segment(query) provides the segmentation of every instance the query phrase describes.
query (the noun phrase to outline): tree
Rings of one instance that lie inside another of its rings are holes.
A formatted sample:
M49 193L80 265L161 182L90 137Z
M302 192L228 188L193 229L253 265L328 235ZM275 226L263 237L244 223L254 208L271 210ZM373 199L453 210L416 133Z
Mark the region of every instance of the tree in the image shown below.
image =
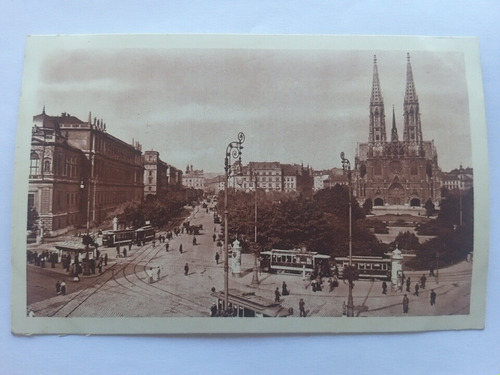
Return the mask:
M399 232L394 242L391 243L391 247L393 247L397 244L400 249L409 250L419 250L420 246L419 238L413 233L409 231L405 231L407 232Z
M370 214L373 207L373 202L371 198L367 198L363 204L363 208L365 213L365 215Z
M322 212L334 214L338 217L347 219L349 216L349 191L347 186L343 186L336 184L333 188L323 189L314 194L313 199L318 209L322 211ZM365 218L365 214L356 199L352 199L352 216L353 220L356 220Z
M435 206L431 199L429 198L426 202L424 206L424 209L425 207L427 217L431 216L434 211L435 207Z

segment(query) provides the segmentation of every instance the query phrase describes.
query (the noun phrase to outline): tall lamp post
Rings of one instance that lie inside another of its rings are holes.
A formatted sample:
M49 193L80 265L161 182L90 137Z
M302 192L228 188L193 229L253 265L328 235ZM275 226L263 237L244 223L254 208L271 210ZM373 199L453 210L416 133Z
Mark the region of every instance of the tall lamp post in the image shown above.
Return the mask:
M348 180L349 200L349 278L348 283L349 289L347 307L347 317L354 317L354 307L352 291L353 287L352 286L353 281L352 278L353 276L352 271L352 198L351 185L352 175L350 162L345 156L344 152L341 152L340 156L342 161L342 166L344 175L346 175Z
M255 195L255 208L254 229L254 242L255 246L254 251L254 258L253 275L251 283L251 285L255 286L259 285L258 273L257 252L257 192L257 174L253 175L252 171L250 175L252 179L254 177Z
M231 159L238 160L241 166L241 156L243 147L242 144L245 140L245 136L243 132L239 132L237 138L239 140L230 142L226 148L225 163L225 173L224 196L224 261L224 309L228 309L228 286L229 264L228 258L229 254L228 247L228 185L231 172Z

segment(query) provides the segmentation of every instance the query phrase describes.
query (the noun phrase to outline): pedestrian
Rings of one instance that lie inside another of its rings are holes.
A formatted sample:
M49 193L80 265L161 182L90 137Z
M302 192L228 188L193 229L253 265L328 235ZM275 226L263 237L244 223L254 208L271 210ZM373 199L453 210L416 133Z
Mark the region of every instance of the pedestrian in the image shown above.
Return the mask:
M316 286L316 279L314 279L314 281L313 279L311 283L312 291L315 292L316 292L317 287Z
M104 265L107 266L108 258L107 252L104 256Z
M169 249L169 242L166 242L165 247L167 253Z
M132 242L130 242L128 246L129 252L131 251L132 246Z
M123 250L123 257L127 257L127 251L125 247Z
M387 283L384 281L383 280L382 287L382 294L386 295L387 293Z
M215 257L216 264L218 265L218 262L220 257L218 252L216 252Z
M282 295L285 296L289 295L289 291L287 289L287 285L283 280L282 287Z
M426 277L424 273L420 279L421 284L421 288L424 289L425 289L426 279Z
M117 253L117 257L120 257L120 246L118 246L116 247Z
M435 276L434 271L434 267L432 264L430 267L429 273L429 277L433 276L433 277Z
M184 273L187 277L189 270L189 266L187 262L184 267Z
M196 235L195 237L194 235L193 240L193 246L197 245Z
M183 252L182 244L180 244L179 249L180 254L184 253Z
M60 286L61 290L61 294L64 295L66 294L66 283L63 281L62 281Z
M210 310L211 310L211 317L216 317L217 315L217 307L215 303L213 303L213 304Z
M152 242L152 246L154 249L156 245L156 241L154 238Z
M419 296L419 285L417 282L415 285L415 290L414 294L415 296Z
M56 294L60 294L61 290L61 282L58 280L55 285L56 289Z
M300 317L306 317L305 306L305 304L302 298L301 298L299 302L299 307Z
M406 281L406 291L409 292L410 292L411 279L409 276Z
M102 263L100 262L99 261L98 266L99 274L103 273L102 272Z
M407 294L405 294L403 298L403 313L407 314L409 309L409 300L407 296Z
M433 289L431 289L430 298L430 304L431 306L435 305L436 300L436 296L437 296Z
M280 302L280 299L281 295L279 291L279 290L278 286L275 291L275 302L278 303Z
M217 241L216 240L216 235L214 232L213 237L213 242Z

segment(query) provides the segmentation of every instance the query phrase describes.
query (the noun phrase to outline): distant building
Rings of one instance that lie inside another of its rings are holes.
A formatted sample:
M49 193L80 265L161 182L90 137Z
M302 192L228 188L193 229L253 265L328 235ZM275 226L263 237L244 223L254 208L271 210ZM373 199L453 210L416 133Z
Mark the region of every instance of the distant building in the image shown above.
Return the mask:
M190 188L204 190L205 186L204 170L194 170L192 165L188 165L186 169L186 173L182 176L182 185L187 188Z
M449 172L442 172L442 186L446 188L451 191L454 190L470 190L473 186L473 169L469 167L465 168L461 166L460 167Z
M346 175L343 170L344 169L338 168L333 168L328 171L328 175L327 177L323 182L325 188L331 188L338 184L341 185L348 185L348 179Z
M73 227L87 225L91 226L96 225L106 218L108 214L126 202L141 202L144 192L142 157L140 144L130 145L107 133L105 123L101 120L91 119L91 114L86 122L66 113L56 116L47 115L44 108L42 113L33 117L33 126L30 157L30 170L28 204L37 210L46 236L52 236L64 233Z
M180 186L180 182L179 175L182 179L182 171L168 164L160 159L159 152L155 151L145 151L143 157L143 162L145 170L144 177L144 195L156 195L171 190L178 190Z
M312 172L310 168L295 164L284 164L277 162L249 162L248 165L242 168L242 178L241 185L235 182L236 178L231 178L229 182L228 186L233 186L238 189L249 191L255 190L255 187L267 191L290 192L296 192L309 195L312 194L314 180Z
M353 180L355 184L355 194L360 203L370 198L375 206L394 205L423 206L429 198L437 205L440 199L441 171L438 165L438 155L433 141L424 141L420 116L419 100L416 92L410 60L408 53L407 63L406 86L403 112L404 116L403 139L399 141L394 107L392 112L392 126L389 140L386 135L385 110L379 78L376 59L374 59L373 80L370 103L368 143L358 143L353 175Z
M144 195L155 195L159 194L168 190L168 165L159 158L159 152L155 151L145 151L143 157L143 162L145 170L144 173Z

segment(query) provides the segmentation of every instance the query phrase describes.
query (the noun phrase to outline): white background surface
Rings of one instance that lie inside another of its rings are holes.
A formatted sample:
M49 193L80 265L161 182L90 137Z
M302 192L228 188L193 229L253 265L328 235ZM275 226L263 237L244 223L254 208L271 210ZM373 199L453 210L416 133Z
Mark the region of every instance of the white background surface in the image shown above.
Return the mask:
M1 225L0 233L3 239L3 260L0 264L0 293L4 308L0 310L0 348L2 355L0 374L88 374L92 373L121 374L137 373L222 374L286 373L291 374L343 373L362 374L500 374L499 313L500 297L496 289L500 285L499 266L499 215L496 211L500 208L494 187L497 180L499 152L497 144L499 133L497 104L500 99L498 65L500 59L499 16L500 5L494 1L421 1L409 3L397 1L315 1L302 2L290 1L261 2L257 1L180 1L142 1L74 1L15 2L5 1L0 5L0 77L2 128L0 148L2 164ZM478 36L480 43L488 126L491 191L491 229L486 327L484 331L439 332L415 334L358 335L291 335L248 337L53 337L15 337L10 334L10 222L15 140L25 38L29 34L74 34L78 33L231 33L254 34L348 34Z

